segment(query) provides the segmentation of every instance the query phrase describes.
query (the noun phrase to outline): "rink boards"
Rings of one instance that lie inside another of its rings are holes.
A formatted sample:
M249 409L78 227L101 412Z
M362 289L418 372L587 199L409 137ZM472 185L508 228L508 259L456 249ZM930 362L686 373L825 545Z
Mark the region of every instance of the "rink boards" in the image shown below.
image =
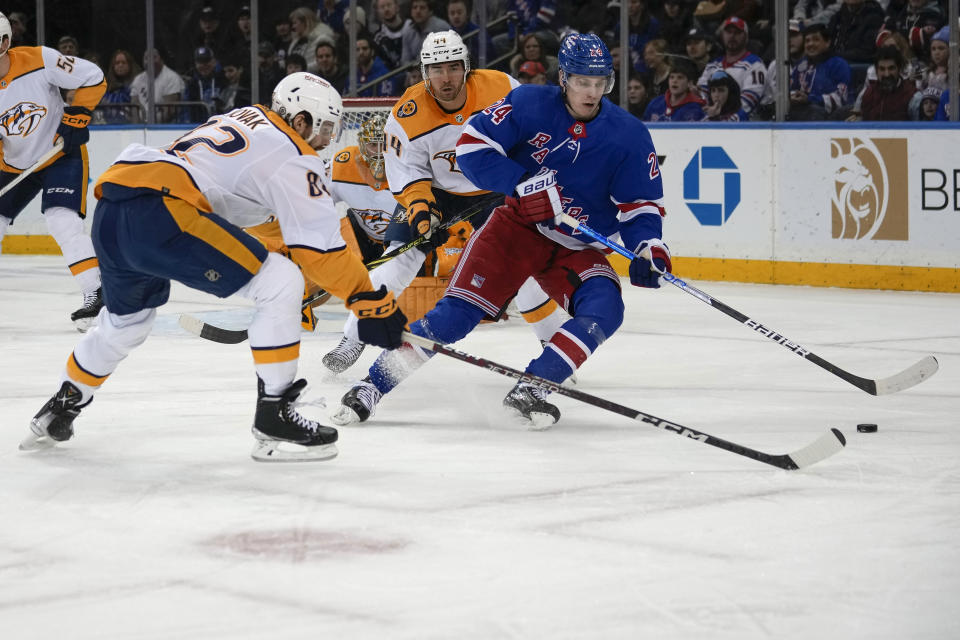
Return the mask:
M675 257L674 270L684 278L785 284L960 292L960 156L956 152L960 129L948 125L913 127L899 122L897 127L767 125L655 125L650 128L661 162L667 214L664 223L664 237ZM167 126L151 128L94 127L89 145L90 173L94 181L129 142L165 145L187 129ZM37 197L8 231L2 247L6 253L57 253L40 215ZM618 270L626 274L625 261L615 258ZM90 188L89 210L96 205Z

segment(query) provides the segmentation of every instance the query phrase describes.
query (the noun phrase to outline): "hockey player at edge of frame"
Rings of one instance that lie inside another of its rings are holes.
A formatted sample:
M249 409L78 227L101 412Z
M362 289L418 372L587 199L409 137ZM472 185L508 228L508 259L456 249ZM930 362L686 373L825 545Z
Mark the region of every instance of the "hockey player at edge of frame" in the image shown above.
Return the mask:
M83 295L83 305L70 315L78 331L87 331L102 307L99 266L91 240L84 230L89 163L86 148L92 111L107 90L104 74L95 64L81 58L62 55L54 49L40 46L11 48L12 31L9 20L0 12L0 120L3 124L0 189L34 166L52 148L58 137L63 139L63 149L0 197L0 242L11 224L41 190L41 210L48 230L58 245ZM71 104L64 106L60 89L76 90Z
M385 242L392 248L420 236L427 239L418 250L379 266L370 273L374 284L383 283L398 295L409 286L428 253L447 242L450 235L469 232L482 225L496 205L445 231L433 233L445 218L451 219L480 199L488 198L490 190L478 186L463 174L456 163L456 145L468 118L501 98L520 83L510 76L495 70L471 70L468 49L456 31L433 32L424 39L420 56L422 81L407 90L391 111L384 129L387 141L385 165L387 182L407 217L394 220L385 232ZM532 278L518 286L516 305L541 341L547 341L565 320L565 315ZM357 341L353 318L348 318L342 340L323 360L326 367L335 373L345 370L359 358L363 347Z
M619 278L606 258L607 248L558 223L558 215L565 212L609 237L618 233L625 244L644 256L630 262L630 280L635 286L659 288L659 271L671 271L670 251L662 241L663 191L657 156L649 133L643 123L602 96L612 90L614 81L612 58L602 41L593 34L572 34L563 41L559 52L560 86L523 85L470 119L457 145L457 160L465 175L481 189L513 194L471 238L443 298L423 318L411 325L411 332L443 344L456 342L473 330L485 315L495 313L530 274L572 316L550 339L540 355L529 363L525 371L560 384L622 324L624 309ZM433 352L407 343L401 349L383 352L369 369L369 379L354 387L332 419L338 424L367 420L382 397L429 359ZM559 420L559 409L547 401L547 391L520 380L502 401L507 411L534 428L546 428Z
M302 416L295 404L307 382L296 380L300 343L300 309L305 276L346 301L346 306L359 317L360 339L389 349L399 346L406 321L392 293L383 288L373 290L366 267L345 246L339 232L339 216L321 183L322 163L315 153L338 137L342 107L340 95L325 80L304 71L286 76L274 89L270 108L258 104L215 116L162 149L130 144L99 180L94 189L98 200L92 234L101 269L105 307L98 316L98 326L84 336L70 355L60 377L60 389L35 415L21 450L47 448L72 437L74 420L121 361L148 337L158 307L168 301L171 279L222 298L235 294L252 300L256 309L248 331L257 379L257 401L252 431L256 441L252 456L258 460L305 460L335 457L338 431ZM299 265L271 251L240 227L264 221L272 212L277 218L286 244Z

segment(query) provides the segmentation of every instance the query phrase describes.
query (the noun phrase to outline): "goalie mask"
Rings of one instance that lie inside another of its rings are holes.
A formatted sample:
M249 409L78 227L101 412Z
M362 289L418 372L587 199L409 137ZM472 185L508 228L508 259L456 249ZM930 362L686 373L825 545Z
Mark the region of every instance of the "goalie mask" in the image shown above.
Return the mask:
M308 72L297 72L287 76L278 83L273 91L271 109L280 115L291 126L294 118L303 112L310 118L312 129L308 141L312 140L322 132L328 133L330 142L335 142L339 139L341 118L343 110L341 95L325 80Z
M384 163L385 139L384 128L387 117L385 113L378 113L363 122L358 133L358 144L361 156L369 167L374 177L381 181L385 179Z
M587 34L573 33L565 38L561 45L558 56L560 85L565 87L570 75L597 76L604 76L608 79L603 94L608 94L612 91L614 84L614 73L612 57L603 41L596 34Z
M463 80L464 85L470 69L470 59L469 52L460 35L453 31L433 32L424 39L420 54L421 74L428 92L436 98L438 97L432 91L428 77L427 67L434 64L456 61L461 61L464 67Z
M7 17L2 13L0 13L0 48L2 48L2 52L0 52L0 57L6 54L9 49L12 45L12 30L11 25ZM3 38L7 39L6 48L3 48Z

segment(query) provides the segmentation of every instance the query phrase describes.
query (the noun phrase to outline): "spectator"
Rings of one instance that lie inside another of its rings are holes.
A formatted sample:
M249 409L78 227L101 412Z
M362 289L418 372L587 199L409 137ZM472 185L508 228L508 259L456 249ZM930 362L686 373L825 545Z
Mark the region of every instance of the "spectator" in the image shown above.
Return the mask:
M397 0L376 0L376 13L381 26L374 34L374 39L381 57L389 69L395 69L400 66L403 50L403 31L412 29L412 25L409 19L404 20L399 14Z
M733 16L724 20L721 34L725 54L716 58L707 64L697 83L703 97L708 93L707 84L716 71L723 70L735 80L740 87L742 110L748 118L760 102L764 89L766 68L761 58L747 50L748 27L741 17Z
M773 60L768 66L765 79L764 90L757 116L761 119L770 120L775 114L775 110L777 79L777 61ZM804 38L803 34L804 22L792 18L788 23L788 72L792 75L793 71L804 55Z
M327 25L337 34L341 34L345 33L343 21L349 4L348 0L319 0L316 13L316 17L318 21Z
M669 76L671 72L671 66L667 61L666 54L667 44L665 40L657 38L648 42L644 49L644 60L645 64L650 71L651 83L651 87L653 96L663 95L667 92L669 83Z
M339 92L343 93L346 89L348 70L340 66L338 62L338 57L335 47L330 42L322 40L318 43L315 54L314 64L312 70L308 65L308 70L325 79Z
M142 71L130 52L121 49L114 52L111 56L109 65L106 75L107 86L106 91L101 101L100 105L121 104L128 104L132 102L131 89L134 78ZM113 107L101 106L96 110L103 116L100 123L115 124L129 123L142 121L137 110L128 106L121 106Z
M833 15L839 10L842 4L839 0L800 0L794 5L793 18L799 20L805 25L818 24L828 25Z
M708 97L706 106L704 108L704 121L730 121L735 122L747 120L747 116L742 110L739 85L730 75L723 71L716 71L708 82Z
M921 89L936 88L943 92L948 86L949 30L949 26L944 26L932 37L930 45L930 64L921 77Z
M832 40L834 52L849 63L862 63L864 72L873 59L876 49L876 36L883 23L884 17L883 9L876 0L844 0L841 8L829 21L829 33L833 34Z
M696 28L692 28L687 33L684 39L684 47L687 57L697 66L698 76L702 74L706 66L712 58L713 40L704 32Z
M237 108L251 105L249 81L240 56L232 56L223 62L223 73L226 83L220 93L221 110L225 113Z
M281 72L285 69L285 58L287 51L291 45L293 40L293 32L291 28L291 23L289 18L279 18L274 23L274 35L271 43L274 49L275 53L276 62Z
M666 122L701 121L704 117L703 106L704 102L695 90L696 71L694 65L685 59L675 59L670 69L667 93L653 98L645 110L643 120L654 122Z
M240 7L235 21L232 27L228 30L226 38L226 50L228 58L237 56L243 59L248 59L252 38L252 31L251 14L249 6L245 5Z
M642 119L645 111L651 100L649 85L649 80L647 75L634 72L629 76L627 91L627 103L626 110L636 117Z
M405 24L403 29L401 62L405 64L420 60L420 51L423 41L427 35L433 32L451 30L450 24L434 15L430 0L412 0L410 7L410 24Z
M862 99L861 108L861 120L874 121L904 121L909 119L909 106L912 98L916 91L916 86L912 81L904 80L902 72L906 62L902 54L895 46L885 46L878 51L875 64L877 79L869 84Z
M534 61L539 63L545 68L547 77L552 83L556 83L558 76L558 57L545 54L543 45L539 38L536 34L531 33L521 38L520 45L520 52L510 60L510 67L511 75L517 77L520 66L525 62L530 61Z
M197 18L197 25L194 30L192 36L184 40L181 48L178 68L185 71L188 76L192 71L194 67L193 54L198 47L205 47L214 51L221 51L225 49L227 36L226 29L222 27L218 13L213 6L207 5L202 7Z
M156 122L168 122L173 120L177 114L175 108L161 105L179 101L184 85L183 78L164 63L165 58L158 49L145 51L144 58L144 67L152 63L155 77L153 102L156 106ZM135 77L130 87L132 100L146 108L148 93L147 83L148 81L146 69Z
M934 119L938 121L946 121L950 120L949 109L949 90L944 90L941 94L939 102Z
M885 28L898 32L907 38L911 46L918 55L922 55L929 46L931 38L941 27L945 25L944 14L940 7L941 3L931 0L907 0L907 2L891 2L887 9L885 24Z
M520 65L518 72L516 77L521 84L531 84L544 85L548 84L546 74L546 70L541 62L529 60Z
M680 0L665 0L659 19L660 25L659 36L667 40L673 52L682 54L684 50L685 38L693 27L692 15L689 7Z
M12 34L10 48L24 46L35 46L35 40L27 28L27 15L21 12L12 12L7 15L10 24Z
M877 44L879 48L887 46L894 46L900 51L905 61L901 71L903 78L910 81L919 88L925 68L922 62L916 58L905 37L896 31L881 30L877 37ZM859 115L862 111L862 99L870 85L878 79L875 65L870 65L866 71L865 81L852 106L851 113Z
M478 25L469 19L470 13L469 0L449 0L447 7L447 18L453 30L463 38L471 55L472 67L476 67L479 56L479 49L480 35L477 34L469 38L464 37L470 32L479 29ZM492 40L488 32L487 37L486 55L489 60L494 56L494 49Z
M920 99L914 101L917 103L916 108L911 114L912 120L923 121L935 121L938 105L943 92L939 89L935 87L929 87L914 95L915 99L918 95Z
M317 43L321 40L326 40L332 43L336 43L336 36L332 28L323 23L318 23L313 12L304 6L295 9L289 14L292 36L286 52L287 57L293 54L300 55L303 60L314 54ZM304 61L302 70L306 70L306 65Z
M209 47L201 46L194 51L194 68L186 79L183 95L184 101L195 102L201 102L206 105L206 109L196 106L188 106L185 112L186 122L203 122L211 115L224 112L220 95L227 82L213 51Z
M850 66L844 59L832 54L831 44L826 25L814 24L804 28L804 46L805 56L791 73L790 100L791 104L788 120L822 120L843 106L847 101L850 79Z
M368 35L357 36L356 43L357 75L357 88L373 81L388 73L388 69L382 59L375 55L374 42L372 37ZM373 97L396 96L400 94L398 83L399 79L395 76L357 93L358 97Z
M285 59L285 74L288 75L307 70L307 65L306 61L302 55L295 53L291 54L288 54Z
M560 43L558 32L559 26L556 21L557 7L557 0L508 0L505 9L505 13L514 13L517 17L517 24L509 23L507 33L498 35L493 39L499 56L506 53L517 38L531 34L536 34L541 42L551 51L558 51ZM610 0L618 4L620 0ZM488 20L496 16L488 15Z
M62 55L67 56L75 57L79 55L79 45L77 39L69 35L63 35L58 41L57 49Z
M342 32L338 32L338 35L344 35L343 41L345 42L349 39L347 35L350 29L350 25L354 22L353 17L355 14L356 18L357 29L356 31L358 35L367 33L366 20L366 11L362 6L356 5L352 14L348 7L342 17Z
M271 104L272 94L273 89L279 81L283 78L285 74L277 64L274 46L268 41L265 40L260 42L258 53L258 59L259 87L260 93L257 103L267 105Z
M642 54L647 42L659 36L660 24L658 20L650 15L647 10L645 0L628 0L628 44L630 52L631 67L636 71L645 72L649 71L644 62ZM608 6L608 10L614 3L617 13L612 31L606 35L610 38L619 40L620 24L619 18L620 0L611 0Z

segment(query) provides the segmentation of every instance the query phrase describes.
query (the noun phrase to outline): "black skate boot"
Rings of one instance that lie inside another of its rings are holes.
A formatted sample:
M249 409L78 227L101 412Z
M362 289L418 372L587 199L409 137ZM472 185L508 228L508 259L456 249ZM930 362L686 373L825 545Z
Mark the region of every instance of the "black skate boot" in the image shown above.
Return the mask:
M74 323L78 331L82 333L87 331L92 325L97 316L104 305L102 297L102 287L98 287L94 292L84 294L83 299L83 306L75 311L71 315L71 319Z
M304 417L296 409L296 400L308 383L303 379L293 382L281 396L271 396L266 394L263 381L258 378L258 398L254 424L252 432L257 442L251 455L257 461L303 461L331 459L339 453L334 443L338 440L338 432L334 428L325 426ZM285 443L296 445L293 450L280 447Z
M330 417L334 423L340 426L364 422L375 413L376 407L383 395L376 386L371 383L368 376L345 394L341 400L341 408Z
M560 412L558 408L545 400L549 392L528 383L519 382L506 396L503 401L504 407L530 426L534 430L540 430L548 428L559 420Z
M72 423L79 414L81 410L92 402L92 398L85 403L81 404L82 394L80 390L69 381L65 381L59 390L32 419L30 424L31 434L20 443L19 448L24 451L45 449L52 447L58 442L64 442L70 439L74 433Z
M322 363L326 368L335 374L341 373L351 367L359 358L365 348L365 344L359 341L355 341L344 335L339 344L332 350L322 357Z

